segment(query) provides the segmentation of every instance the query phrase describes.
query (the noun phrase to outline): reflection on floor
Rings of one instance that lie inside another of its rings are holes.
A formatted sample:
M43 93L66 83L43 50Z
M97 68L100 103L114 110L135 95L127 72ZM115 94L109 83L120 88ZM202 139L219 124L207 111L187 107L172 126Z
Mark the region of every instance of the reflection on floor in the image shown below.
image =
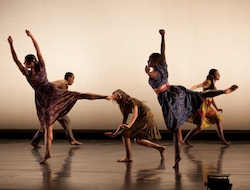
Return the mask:
M27 190L32 189L40 190L45 189L49 189L58 190L63 189L76 190L80 189L89 190L131 190L167 190L204 190L211 189L204 185L208 180L208 175L216 176L227 175L233 190L248 190L250 186L250 142L233 142L230 146L226 147L221 145L216 141L193 141L194 148L188 148L183 145L182 154L182 159L179 165L179 169L174 170L172 167L174 163L174 148L171 141L157 141L157 143L166 145L165 159L161 159L159 153L155 150L132 143L133 158L133 162L129 163L116 163L117 159L124 157L125 153L121 140L84 140L83 145L77 146L69 145L66 140L54 140L52 148L52 158L47 161L47 164L41 165L39 164L44 154L44 146L37 150L32 148L27 140L0 140L0 189L16 190L23 189Z

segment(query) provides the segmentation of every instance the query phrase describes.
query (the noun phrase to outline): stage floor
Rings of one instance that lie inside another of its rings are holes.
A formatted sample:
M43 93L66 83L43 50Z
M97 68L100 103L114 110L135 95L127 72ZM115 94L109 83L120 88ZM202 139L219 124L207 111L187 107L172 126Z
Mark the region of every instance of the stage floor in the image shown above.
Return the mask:
M227 147L220 145L218 141L193 141L194 148L186 148L183 145L182 154L182 159L179 165L179 169L175 171L172 167L174 163L174 148L171 141L157 141L157 143L168 146L165 152L165 159L161 161L160 154L154 149L148 148L132 143L133 163L118 163L116 160L125 156L125 151L121 140L82 140L83 144L79 146L72 146L65 140L54 140L52 147L52 157L43 165L38 164L44 154L45 148L43 144L41 149L33 149L28 140L21 140L5 139L0 141L0 189L17 190L38 190L42 189L65 190L152 190L206 190L208 187L203 185L207 180L207 176L211 174L230 174L229 179L233 190L248 190L250 187L250 142L246 141L233 141L231 145Z

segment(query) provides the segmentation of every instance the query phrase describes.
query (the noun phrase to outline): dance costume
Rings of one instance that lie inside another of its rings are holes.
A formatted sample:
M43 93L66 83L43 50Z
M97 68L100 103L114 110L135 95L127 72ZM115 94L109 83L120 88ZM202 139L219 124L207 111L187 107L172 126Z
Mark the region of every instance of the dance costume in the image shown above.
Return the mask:
M133 124L130 128L123 129L117 134L120 134L125 137L135 138L139 135L143 134L145 136L142 138L150 139L148 140L155 139L161 139L161 136L159 131L157 128L155 117L151 111L150 108L140 101L134 98L131 98L125 106L126 106L126 110L131 110L132 112L132 108L136 106L138 107L138 116ZM145 127L146 125L146 129Z
M46 128L53 124L56 120L62 117L67 114L76 102L80 93L66 90L62 90L58 88L53 84L48 81L45 67L45 63L38 62L38 68L34 71L29 70L23 66L22 72L25 76L27 80L32 87L35 91L35 101L38 118L42 127Z
M213 100L213 98L208 98L204 99L202 104L199 110L195 113L193 117L188 120L188 122L193 123L200 126L201 129L203 129L221 121L222 121L222 118L217 111L213 109L211 105ZM203 82L203 91L208 88L211 84L211 80L205 80L207 81Z
M161 106L166 126L170 132L173 132L189 119L189 118L193 116L200 107L202 103L202 98L201 93L189 90L182 86L168 85L168 74L167 65L164 61L162 63L154 67L155 71L159 73L158 74L156 80L150 77L148 82L158 95L158 101Z

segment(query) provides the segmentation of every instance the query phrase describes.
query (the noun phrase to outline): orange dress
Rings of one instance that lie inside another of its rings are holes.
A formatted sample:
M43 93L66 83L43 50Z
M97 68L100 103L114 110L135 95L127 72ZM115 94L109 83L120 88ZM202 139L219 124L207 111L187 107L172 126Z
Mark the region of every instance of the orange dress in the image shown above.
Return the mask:
M198 111L195 113L193 117L189 118L188 122L191 123L201 126L199 127L203 129L206 128L222 120L222 118L219 114L212 106L212 104L213 98L207 98L205 99L204 99L202 104ZM203 82L203 91L211 85L211 81L209 80L207 80Z

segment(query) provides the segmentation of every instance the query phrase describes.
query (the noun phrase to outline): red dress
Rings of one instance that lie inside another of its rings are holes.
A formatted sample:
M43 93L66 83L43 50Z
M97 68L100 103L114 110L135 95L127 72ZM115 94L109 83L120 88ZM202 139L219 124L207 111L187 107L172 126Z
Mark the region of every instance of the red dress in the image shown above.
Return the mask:
M35 91L35 101L38 118L42 127L46 128L53 124L57 119L67 114L76 102L80 93L66 90L59 89L53 84L48 81L44 62L37 62L37 71L33 71L26 69L28 68L23 67L22 72L25 76L27 80L32 87Z

